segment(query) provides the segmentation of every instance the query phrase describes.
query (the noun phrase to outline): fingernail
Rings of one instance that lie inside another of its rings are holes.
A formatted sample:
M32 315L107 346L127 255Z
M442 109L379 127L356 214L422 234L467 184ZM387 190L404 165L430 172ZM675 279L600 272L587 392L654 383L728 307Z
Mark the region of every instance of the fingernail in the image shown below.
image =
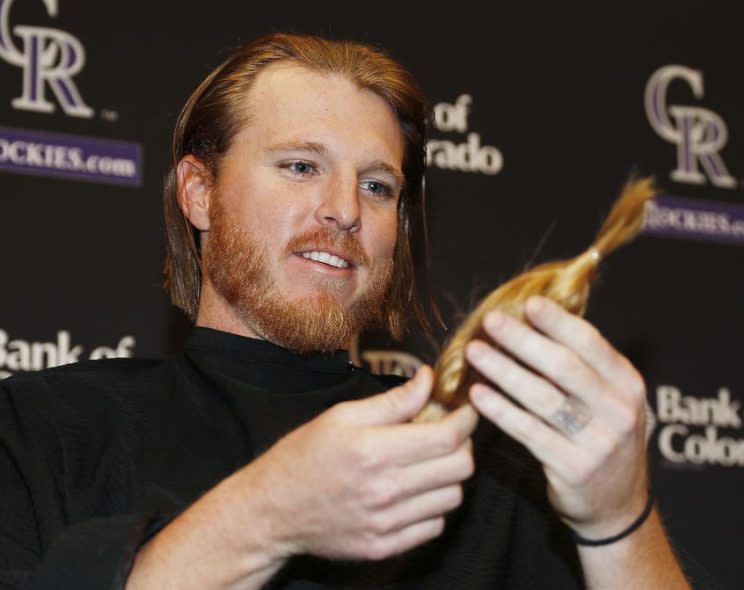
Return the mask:
M484 323L486 327L492 330L496 330L505 322L505 317L503 313L498 311L492 311L487 314L485 318Z
M468 343L466 351L467 356L472 360L477 361L483 358L486 352L487 348L485 344L477 340L474 340Z
M544 308L544 299L540 297L536 296L531 296L526 303L526 308L527 306L529 312L538 313Z

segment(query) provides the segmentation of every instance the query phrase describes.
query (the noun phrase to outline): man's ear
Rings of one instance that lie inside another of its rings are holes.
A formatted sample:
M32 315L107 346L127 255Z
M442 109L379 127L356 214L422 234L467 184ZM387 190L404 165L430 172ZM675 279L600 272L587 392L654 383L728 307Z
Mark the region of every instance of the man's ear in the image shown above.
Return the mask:
M200 159L190 153L182 158L177 167L177 196L179 204L184 214L190 221L194 227L201 231L208 231L210 227L209 214L210 198L214 180L208 166Z

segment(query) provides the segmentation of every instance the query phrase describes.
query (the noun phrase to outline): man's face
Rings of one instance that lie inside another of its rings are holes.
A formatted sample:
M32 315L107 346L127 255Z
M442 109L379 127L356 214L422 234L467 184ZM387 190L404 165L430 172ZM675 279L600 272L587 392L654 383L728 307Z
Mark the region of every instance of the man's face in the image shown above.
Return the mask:
M252 121L239 132L221 168L210 204L210 227L204 246L205 273L218 294L253 334L302 352L341 348L379 312L390 282L397 227L397 203L403 183L401 168L405 144L398 121L386 103L374 93L360 89L343 77L316 73L291 63L268 66L257 78L245 102Z

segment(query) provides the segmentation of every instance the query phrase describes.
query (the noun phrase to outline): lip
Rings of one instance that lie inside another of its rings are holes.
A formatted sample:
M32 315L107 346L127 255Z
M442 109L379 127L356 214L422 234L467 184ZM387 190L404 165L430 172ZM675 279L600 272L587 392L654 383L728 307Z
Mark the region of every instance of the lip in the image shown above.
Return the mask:
M344 271L345 270L352 270L356 268L356 264L345 254L341 251L330 248L324 248L310 247L294 252L294 254L301 258L310 262L316 262L326 267L335 268L323 263L304 258L302 254L314 251L320 252L324 252L337 257L345 261L349 265L347 268L343 269L336 268L336 270Z

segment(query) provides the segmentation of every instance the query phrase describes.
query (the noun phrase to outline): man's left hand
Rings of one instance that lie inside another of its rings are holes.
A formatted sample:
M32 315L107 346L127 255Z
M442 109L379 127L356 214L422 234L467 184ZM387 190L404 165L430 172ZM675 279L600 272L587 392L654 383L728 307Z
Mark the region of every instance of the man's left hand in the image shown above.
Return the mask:
M525 324L502 312L490 312L484 320L484 328L499 348L475 340L466 347L467 360L492 384L475 384L470 391L471 401L480 412L508 434L526 446L542 464L547 478L550 501L564 522L585 538L604 538L624 530L642 511L647 498L648 482L645 434L645 384L637 370L599 334L593 326L544 297L532 297L525 304Z

